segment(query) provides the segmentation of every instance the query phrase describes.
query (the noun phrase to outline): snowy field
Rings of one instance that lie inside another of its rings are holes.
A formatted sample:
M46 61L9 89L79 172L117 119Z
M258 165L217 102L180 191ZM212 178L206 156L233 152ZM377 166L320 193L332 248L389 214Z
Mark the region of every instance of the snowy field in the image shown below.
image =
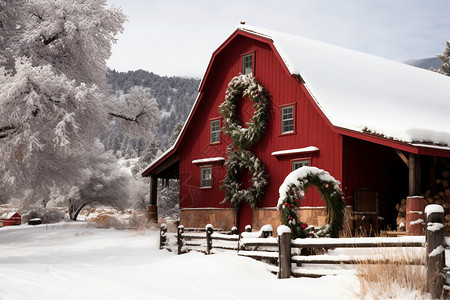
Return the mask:
M50 225L6 227L0 229L0 300L19 299L289 299L358 299L355 292L360 287L355 275L326 276L318 279L298 278L278 280L276 276L267 271L265 264L248 258L238 257L234 252L210 255L195 253L179 255L158 249L159 233L156 229L137 232L93 228L82 222L73 222ZM397 299L413 299L411 294L406 293Z

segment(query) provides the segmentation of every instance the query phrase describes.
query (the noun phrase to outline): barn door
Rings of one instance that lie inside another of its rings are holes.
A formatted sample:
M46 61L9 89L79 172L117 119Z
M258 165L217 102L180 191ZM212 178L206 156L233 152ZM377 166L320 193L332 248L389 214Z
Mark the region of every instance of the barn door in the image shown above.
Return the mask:
M378 226L379 209L378 192L370 189L361 188L355 189L353 197L353 206L354 224L355 234L369 235L373 235L377 234L379 229Z
M237 213L237 226L239 230L239 232L244 232L245 230L245 226L249 225L252 226L253 218L253 210L250 206L246 201L243 201L240 205L239 209Z

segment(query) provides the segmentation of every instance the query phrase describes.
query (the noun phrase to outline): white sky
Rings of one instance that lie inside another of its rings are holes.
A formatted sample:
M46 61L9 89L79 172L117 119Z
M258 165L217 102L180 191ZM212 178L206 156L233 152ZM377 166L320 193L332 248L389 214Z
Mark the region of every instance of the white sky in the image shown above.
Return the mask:
M409 59L433 57L443 52L446 40L450 40L450 0L373 0L369 1L353 0L324 0L320 1L306 0L229 0L225 1L205 0L107 0L108 4L120 6L128 17L124 33L118 36L118 42L113 47L113 53L108 66L119 71L143 69L161 75L202 77L213 52L232 34L241 21L246 21L247 25L262 27L311 38L398 61L404 61Z

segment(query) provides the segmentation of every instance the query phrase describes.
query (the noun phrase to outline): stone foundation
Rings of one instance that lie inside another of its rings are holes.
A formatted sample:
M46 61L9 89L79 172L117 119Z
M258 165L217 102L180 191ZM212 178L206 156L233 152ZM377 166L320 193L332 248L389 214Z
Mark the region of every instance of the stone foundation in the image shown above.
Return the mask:
M277 227L281 225L281 221L280 212L275 208L260 208L254 210L253 223L253 231L258 231L263 225L269 224L273 226L275 233ZM301 207L299 213L299 220L303 223L310 225L319 226L326 224L327 219L327 215L323 207ZM348 229L350 233L353 228L352 216L352 207L346 207L345 211L344 230L344 234Z
M274 230L274 235L276 235L276 229L281 225L281 221L280 212L275 208L256 208L258 209L254 209L252 227L253 231L258 231L263 226L267 224L273 225L272 226Z
M195 208L191 209L187 208L188 209L180 209L180 224L186 227L200 228L204 228L208 224L212 224L216 228L220 228L224 230L230 230L236 223L236 210L231 209L217 208Z
M194 208L190 209L180 209L180 224L186 227L203 228L208 224L212 224L216 228L220 228L224 230L231 230L231 228L237 224L237 211L232 209L216 208ZM256 208L253 213L253 223L252 225L253 231L258 231L263 225L270 224L274 228L274 236L276 236L276 228L281 224L280 212L275 208ZM326 224L327 216L323 207L302 207L299 212L299 217L300 221L309 225L320 226ZM345 212L344 230L343 234L345 234L353 229L352 212L352 207L346 207Z

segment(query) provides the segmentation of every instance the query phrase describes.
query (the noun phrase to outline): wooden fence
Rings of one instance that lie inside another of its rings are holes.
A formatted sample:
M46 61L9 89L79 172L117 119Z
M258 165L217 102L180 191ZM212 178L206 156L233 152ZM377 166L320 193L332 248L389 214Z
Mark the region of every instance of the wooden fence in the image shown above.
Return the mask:
M389 237L379 238L335 238L301 239L291 240L291 233L285 225L278 228L278 238L272 237L272 227L267 225L257 232L243 232L240 236L235 227L230 231L214 229L212 225L208 225L203 229L178 227L176 235L176 243L178 254L184 253L193 250L203 252L207 254L213 253L215 249L237 251L238 255L265 261L270 264L269 270L278 274L278 278L301 277L318 277L333 274L327 269L307 269L301 266L305 264L358 264L399 263L395 260L389 260L386 256L358 258L342 255L334 257L330 255L318 254L323 253L329 249L344 248L391 248L417 247L426 248L427 287L433 297L440 298L443 292L450 293L450 287L444 284L446 275L450 270L445 265L445 249L446 245L444 235L444 209L435 207L426 212L426 223L427 225L426 236ZM167 239L167 227L163 224L161 228L160 248L167 248L171 249ZM423 260L417 259L412 259L407 262L413 265L424 264Z

